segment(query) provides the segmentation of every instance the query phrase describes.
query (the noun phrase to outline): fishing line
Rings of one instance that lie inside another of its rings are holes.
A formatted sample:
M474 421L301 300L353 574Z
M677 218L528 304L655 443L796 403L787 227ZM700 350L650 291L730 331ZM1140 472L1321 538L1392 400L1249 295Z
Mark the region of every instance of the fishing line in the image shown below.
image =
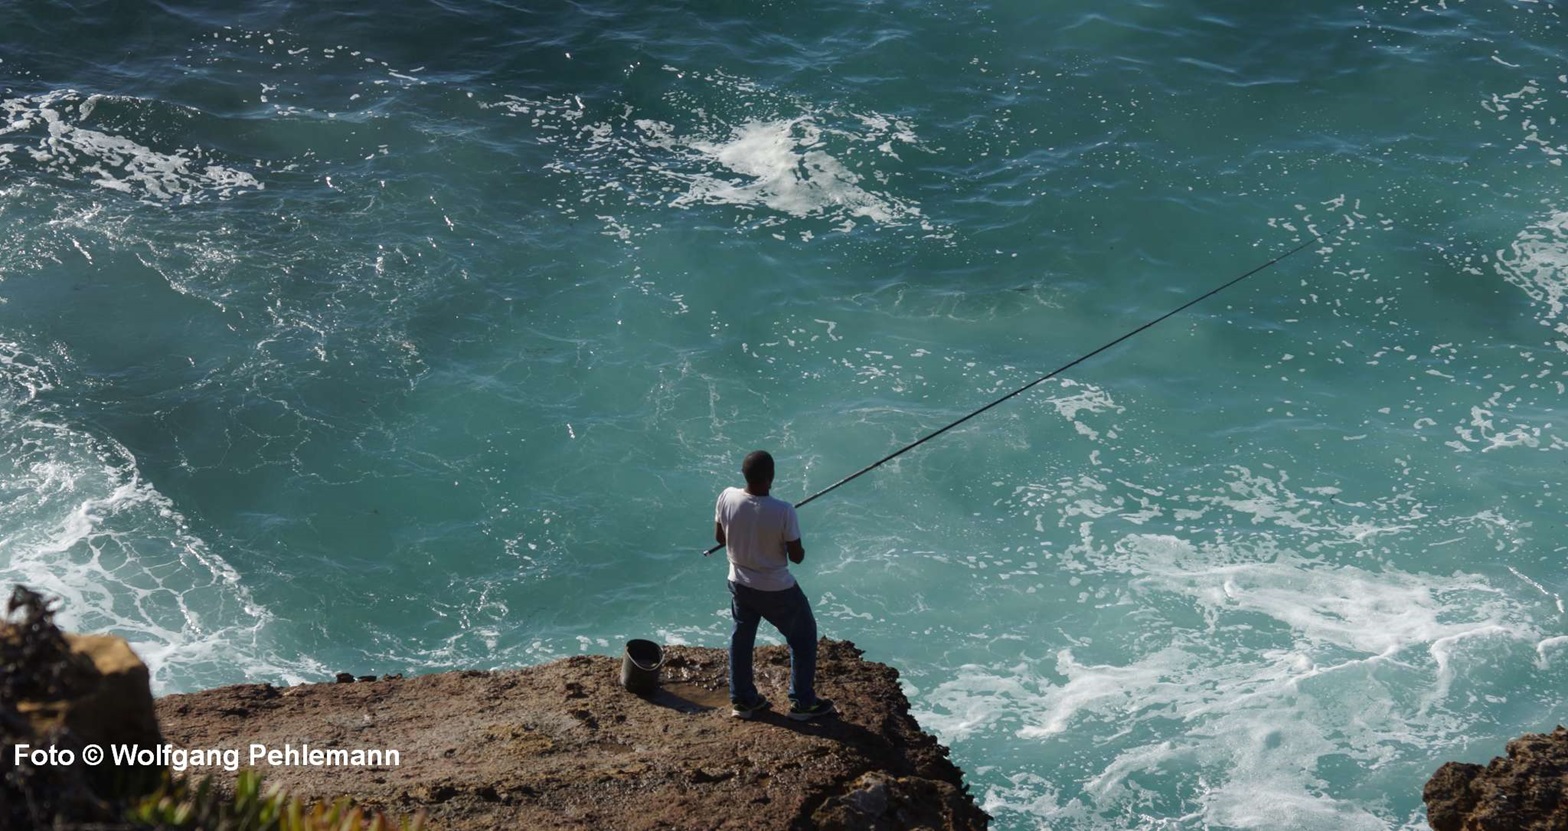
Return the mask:
M1232 279L1091 351L1045 374L901 448L795 503L797 509L842 486L993 408L1117 345L1281 262L1320 240L1321 236L1315 236L1284 253ZM710 555L723 546L715 545L704 552L705 556Z

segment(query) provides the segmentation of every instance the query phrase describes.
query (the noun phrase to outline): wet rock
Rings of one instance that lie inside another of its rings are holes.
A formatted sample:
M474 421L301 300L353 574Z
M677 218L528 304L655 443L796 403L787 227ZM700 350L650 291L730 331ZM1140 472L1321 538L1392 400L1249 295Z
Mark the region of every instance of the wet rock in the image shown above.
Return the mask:
M1487 766L1450 762L1440 767L1423 789L1429 824L1435 831L1563 831L1568 828L1568 743L1568 730L1559 725L1551 734L1528 734L1507 743L1505 757L1495 757Z

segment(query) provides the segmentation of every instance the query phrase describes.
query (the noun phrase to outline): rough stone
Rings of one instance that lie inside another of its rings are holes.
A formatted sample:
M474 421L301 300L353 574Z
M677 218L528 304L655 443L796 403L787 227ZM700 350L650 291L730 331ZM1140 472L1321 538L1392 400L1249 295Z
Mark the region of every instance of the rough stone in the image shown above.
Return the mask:
M819 685L841 710L839 717L799 723L782 716L790 662L785 647L761 647L757 654L758 687L777 707L747 722L729 717L724 650L677 646L666 648L661 687L651 697L636 696L619 687L620 660L606 656L576 656L533 668L490 672L465 671L369 682L300 685L279 693L256 684L165 697L156 704L164 732L172 742L187 748L238 748L245 757L248 746L399 750L401 764L362 767L258 766L265 779L308 799L345 796L401 815L424 809L435 827L455 829L774 829L983 829L988 823L944 749L911 718L894 669L864 660L853 644L823 640L819 657ZM233 777L221 768L194 772Z
M40 743L47 743L79 755L90 744L108 751L111 747L132 745L154 749L163 742L155 712L148 669L123 638L106 635L79 635L67 633L63 636L69 649L66 659L72 668L68 695L50 700L23 700L16 702L16 712L27 722L29 733ZM154 787L163 768L155 766L86 765L79 763L70 767L81 774L90 790L100 799L115 799L145 792Z
M1450 762L1439 768L1423 789L1429 825L1436 831L1568 831L1568 765L1568 730L1559 725L1551 734L1528 734L1506 744L1506 757L1495 757L1487 766Z

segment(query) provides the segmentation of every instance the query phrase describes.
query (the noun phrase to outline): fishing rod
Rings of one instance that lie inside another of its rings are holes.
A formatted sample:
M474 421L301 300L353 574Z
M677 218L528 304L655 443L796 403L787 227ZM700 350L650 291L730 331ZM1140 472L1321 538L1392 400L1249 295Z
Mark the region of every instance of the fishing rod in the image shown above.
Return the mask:
M793 506L798 509L940 435L1113 347L1277 264L1321 240L1321 236L1313 235L1310 239L1189 301L1077 358L1039 377L847 476L807 497ZM704 556L709 556L724 545L716 544L704 552Z

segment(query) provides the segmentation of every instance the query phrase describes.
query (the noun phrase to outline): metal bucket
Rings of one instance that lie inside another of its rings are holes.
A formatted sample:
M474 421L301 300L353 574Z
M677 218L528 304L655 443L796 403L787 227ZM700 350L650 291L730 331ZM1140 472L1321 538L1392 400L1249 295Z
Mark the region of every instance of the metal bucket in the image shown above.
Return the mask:
M651 641L640 639L627 641L621 668L621 684L626 690L639 695L650 695L656 691L659 681L659 670L664 661L663 649L660 645Z

